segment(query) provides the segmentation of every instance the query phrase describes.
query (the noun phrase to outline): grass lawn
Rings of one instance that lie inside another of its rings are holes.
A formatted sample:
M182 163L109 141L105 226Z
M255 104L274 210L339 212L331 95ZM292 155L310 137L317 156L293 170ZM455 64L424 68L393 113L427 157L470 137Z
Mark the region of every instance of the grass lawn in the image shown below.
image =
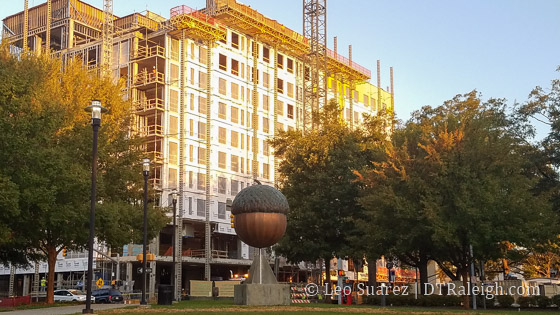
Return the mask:
M168 306L151 305L148 309L136 306L98 312L101 314L118 314L122 315L133 314L208 314L212 313L227 314L250 314L252 315L263 314L269 315L274 314L286 314L291 313L295 314L316 315L343 314L347 313L352 314L391 314L389 315L408 314L428 315L435 314L450 314L454 315L465 314L481 314L496 315L500 314L507 315L521 314L525 315L534 314L543 315L556 313L550 309L550 311L528 310L521 310L520 313L517 309L505 310L488 310L466 311L456 308L415 308L393 307L382 308L374 306L364 305L341 306L329 304L295 304L288 306L242 306L234 305L232 300L206 300L202 301L184 301Z

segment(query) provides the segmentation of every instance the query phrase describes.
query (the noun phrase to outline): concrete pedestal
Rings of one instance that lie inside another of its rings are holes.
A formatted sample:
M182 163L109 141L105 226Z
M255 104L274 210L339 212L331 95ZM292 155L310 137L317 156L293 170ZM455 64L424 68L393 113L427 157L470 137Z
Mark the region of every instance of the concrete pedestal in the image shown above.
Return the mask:
M290 291L289 284L240 284L234 286L234 303L237 305L290 305Z

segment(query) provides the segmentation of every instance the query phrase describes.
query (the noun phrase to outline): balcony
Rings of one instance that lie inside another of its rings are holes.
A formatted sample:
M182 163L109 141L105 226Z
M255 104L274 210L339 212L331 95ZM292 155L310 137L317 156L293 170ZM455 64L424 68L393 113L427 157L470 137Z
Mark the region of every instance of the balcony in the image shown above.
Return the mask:
M148 89L152 87L150 85L158 83L160 84L164 84L164 73L155 71L152 72L142 71L135 76L133 82L133 87L140 89Z
M160 125L147 125L149 126L145 126L144 129L143 136L158 136L162 137L163 135L163 127Z
M138 114L149 114L153 113L153 111L157 110L164 111L165 109L165 105L163 99L157 98L153 98L155 99L149 99L137 100L133 101L133 105Z
M164 58L165 56L165 51L164 47L158 46L152 46L150 47L142 46L132 53L131 59L139 59L157 56L158 57Z
M163 153L161 152L155 151L151 151L149 152L145 152L144 155L148 158L149 158L152 163L161 164L162 164L164 160L163 157Z

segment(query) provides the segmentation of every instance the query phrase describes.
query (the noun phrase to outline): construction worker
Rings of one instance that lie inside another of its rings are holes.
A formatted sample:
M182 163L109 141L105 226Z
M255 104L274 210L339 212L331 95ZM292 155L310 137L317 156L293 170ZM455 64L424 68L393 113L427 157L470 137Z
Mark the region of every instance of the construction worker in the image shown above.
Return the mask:
M42 288L39 290L43 292L47 290L46 289L47 281L46 280L43 276L42 279L40 281L40 287Z

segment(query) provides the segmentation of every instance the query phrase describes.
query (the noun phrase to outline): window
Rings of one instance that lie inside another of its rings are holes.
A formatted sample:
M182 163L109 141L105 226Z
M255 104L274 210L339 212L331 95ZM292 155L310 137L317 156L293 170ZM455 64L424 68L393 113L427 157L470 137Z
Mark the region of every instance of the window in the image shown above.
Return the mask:
M263 141L263 155L267 156L271 155L270 154L269 144L268 141L264 140Z
M201 139L205 140L206 138L206 123L200 122L198 122L198 138Z
M283 69L284 65L283 57L282 55L278 53L277 56L277 66L279 69Z
M231 59L232 66L231 67L231 73L235 75L239 75L239 62L237 60Z
M177 151L178 147L177 143L173 142L169 142L169 149L168 147L169 153L169 162L172 164L178 164L178 158Z
M351 88L347 87L346 86L345 94L349 99L351 96L350 89Z
M270 179L270 165L266 163L263 163L263 177L266 179Z
M289 73L293 73L293 59L289 58L287 58L287 70Z
M177 169L169 168L168 179L168 186L171 187L177 187Z
M244 165L245 167L245 162L243 157L239 158L241 159L240 162L240 169L241 173L244 173L245 172Z
M227 71L227 57L225 55L221 54L219 54L219 69L222 70Z
M239 136L238 132L232 130L231 133L230 137L231 145L232 147L236 147L237 148L239 144Z
M263 47L263 61L266 61L264 62L269 63L270 61L270 51L268 47Z
M198 173L197 180L197 189L200 190L205 190L206 188L206 178L205 174L201 173Z
M178 96L178 91L174 90L170 90L170 102L169 100L170 111L177 112L178 112L178 101L179 103Z
M226 194L227 179L224 177L218 177L218 193L222 194Z
M239 98L239 85L233 82L231 82L231 97L234 99L238 100Z
M244 111L242 108L240 116L241 118L241 125L244 125Z
M190 84L194 85L195 72L194 68L190 68Z
M206 88L206 81L207 77L205 72L203 72L199 71L199 88Z
M351 114L352 114L349 108L346 108L345 113L345 117L346 121L351 121Z
M194 110L194 94L192 93L190 93L190 110Z
M295 118L294 117L294 106L289 104L287 106L287 117L291 119Z
M244 139L243 135L240 136L241 144L241 149L244 149L245 147L244 143L245 137Z
M206 212L206 200L202 199L197 199L197 216L204 217ZM201 175L200 173L199 175Z
M238 108L232 106L231 109L230 118L232 123L238 123L239 119L239 112Z
M232 196L235 196L239 191L239 181L235 180L231 180L231 187L230 192Z
M358 112L354 111L354 123L357 124L359 123L359 116Z
M188 184L189 188L193 188L193 171L189 171L188 174Z
M192 162L194 161L194 149L193 145L189 145L189 161Z
M225 103L219 102L219 106L218 117L225 120L227 117L227 105Z
M174 84L177 84L179 77L179 69L178 65L172 64L171 63L170 70L170 78L172 82L170 83Z
M269 74L267 72L263 72L263 86L266 88L270 87L269 86Z
M262 122L263 127L263 131L264 133L268 133L269 131L269 119L265 117L263 117L263 124Z
M368 96L364 94L363 97L363 102L365 106L369 106L369 98Z
M284 87L283 80L278 78L277 81L277 92L283 94L284 92Z
M171 137L177 137L178 135L178 117L173 116L169 116L169 128L168 132Z
M294 93L294 85L292 83L288 82L287 85L287 93L288 97L293 97Z
M194 136L194 122L191 118L189 121L189 128L190 126L189 132L189 136Z
M245 67L244 63L241 63L240 67L241 71L241 76L244 80L245 76Z
M206 102L206 98L202 96L199 96L198 99L198 109L199 113L204 114L208 113L207 112L206 109L207 105Z
M354 91L354 100L356 103L359 102L359 95L358 91Z
M218 219L226 219L226 204L223 202L218 202ZM225 187L224 189L224 195L225 193Z
M268 95L263 94L263 110L268 111L269 111L269 99Z
M226 84L227 86L227 81L225 79L221 78L219 78L219 93L223 95L226 95L227 93L227 89Z
M219 143L224 144L226 144L227 140L226 131L227 133L226 128L220 127L219 128Z
M230 161L231 163L231 170L234 172L238 172L239 170L239 157L235 155L231 155Z
M218 152L218 167L224 169L226 168L226 158L227 154L224 152Z
M277 100L276 104L275 109L276 114L280 116L283 115L284 111L283 106L284 108L284 103L282 101L278 100Z
M202 165L205 165L206 163L206 148L200 147L198 147L198 163Z
M207 62L207 49L201 46L199 46L199 62L203 64L206 64Z
M231 35L231 44L233 48L239 49L239 35L236 33L232 32Z
M284 125L281 123L277 122L276 125L276 132L283 131L284 131Z

